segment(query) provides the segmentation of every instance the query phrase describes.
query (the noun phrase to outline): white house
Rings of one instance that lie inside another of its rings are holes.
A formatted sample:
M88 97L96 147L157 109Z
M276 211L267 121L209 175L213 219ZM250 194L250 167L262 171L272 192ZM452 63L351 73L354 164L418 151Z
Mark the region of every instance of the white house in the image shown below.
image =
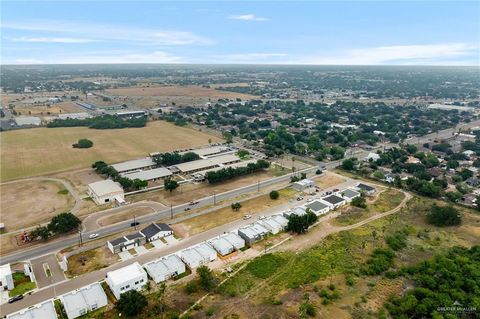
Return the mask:
M317 216L325 214L330 210L330 206L318 200L316 200L312 202L305 205L305 207L311 210Z
M221 237L217 237L212 239L208 241L211 246L222 256L225 256L231 253L235 250L235 248L230 242L225 239Z
M272 218L285 229L287 227L288 223L288 219L281 215L273 215Z
M267 229L273 234L276 234L283 230L283 229L282 225L281 225L274 220L274 218L267 218L258 222L259 223Z
M97 282L73 291L67 293L59 297L63 305L68 318L69 319L73 319L84 315L89 312L105 306L109 303L106 295L99 282Z
M15 289L14 288L14 283L11 269L10 264L5 264L0 266L0 291L9 290Z
M217 259L217 255L216 251L208 244L206 243L202 243L195 246L195 250L201 255L204 260L204 264L213 261Z
M360 192L358 192L352 189L346 189L336 193L336 194L344 199L349 203L355 198L360 196L361 195Z
M51 299L29 307L10 314L5 317L8 319L56 319L58 318L53 304L53 300Z
M245 247L245 240L236 234L232 233L227 233L221 236L221 238L223 238L233 245L235 249L239 250Z
M322 201L331 207L331 209L335 209L341 206L346 204L346 200L336 195L328 195L330 196L322 197L321 199Z
M146 238L147 242L150 242L173 234L173 229L168 225L164 223L153 223L151 224L140 231Z
M143 265L152 279L157 283L165 281L173 277L180 275L186 271L185 265L178 256L174 255L170 255L165 257L152 261Z
M107 179L107 180L100 181L88 184L88 188L87 192L90 197L95 201L95 203L99 205L116 201L120 204L124 204L124 191L120 184L111 180Z
M114 271L107 272L106 281L113 293L116 298L119 299L121 294L134 289L137 290L141 290L148 280L147 274L137 261L134 263Z
M188 248L179 252L179 256L186 264L190 269L196 268L204 264L205 262L202 256L193 248Z
M316 186L315 185L314 181L308 179L302 179L302 180L295 182L292 184L292 188L298 191L303 191L308 188Z

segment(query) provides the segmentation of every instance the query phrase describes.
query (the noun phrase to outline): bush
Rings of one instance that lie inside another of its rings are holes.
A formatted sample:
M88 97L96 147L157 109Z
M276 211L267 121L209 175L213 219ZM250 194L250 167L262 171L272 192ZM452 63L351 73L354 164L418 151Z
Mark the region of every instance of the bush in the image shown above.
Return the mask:
M388 246L395 251L401 250L407 246L407 242L406 241L407 237L405 233L400 231L397 231L392 235L385 238Z
M366 200L364 196L357 196L359 197L355 197L351 202L351 205L357 207L361 208L365 208L367 207Z
M201 266L197 268L197 273L199 277L199 284L205 291L209 291L215 287L216 283L216 281L212 271L206 266Z
M462 218L460 212L452 206L446 206L440 207L442 206L433 205L430 212L427 216L427 220L430 224L441 227L447 226L451 226L460 225Z
M186 290L187 294L190 294L198 292L199 288L198 285L195 281L191 281L187 283L185 287L185 292Z
M141 313L148 304L147 300L145 296L139 292L135 290L130 290L120 295L120 299L116 302L115 306L118 312L125 314L127 316L134 316Z
M75 148L89 148L93 146L93 142L87 139L80 139L78 142L72 145Z
M278 191L274 190L272 191L271 191L269 195L270 199L274 200L278 199L280 195Z
M365 266L362 268L362 272L367 275L378 275L383 272L389 269L393 264L394 259L395 255L393 251L389 249L378 248L374 250L372 255Z

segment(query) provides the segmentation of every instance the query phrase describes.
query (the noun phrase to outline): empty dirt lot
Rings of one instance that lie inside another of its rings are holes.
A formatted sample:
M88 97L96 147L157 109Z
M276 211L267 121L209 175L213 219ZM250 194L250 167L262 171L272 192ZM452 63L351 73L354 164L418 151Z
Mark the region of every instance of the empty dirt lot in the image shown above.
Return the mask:
M182 96L187 97L205 97L214 99L225 98L233 99L237 98L246 99L260 98L257 96L246 94L231 92L217 90L215 89L198 86L155 86L153 87L137 87L113 89L106 90L107 94L121 96L161 96L178 97Z
M9 183L4 185L0 185L1 203L1 214L0 219L5 225L7 230L11 231L38 224L49 220L57 214L68 210L72 208L74 204L74 198L69 194L64 192L58 193L64 189L62 184L52 181L21 181L13 183Z
M142 157L151 152L159 151L161 152L174 150L180 148L188 148L196 146L207 145L210 138L213 143L220 141L220 139L202 132L160 121L148 122L147 127L137 128L102 130L96 130L83 127L61 128L40 128L10 131L0 133L2 146L1 161L1 181L22 177L42 175L62 171L88 167L94 162L100 160L111 163ZM82 138L90 139L95 144L91 149L74 149L71 145Z

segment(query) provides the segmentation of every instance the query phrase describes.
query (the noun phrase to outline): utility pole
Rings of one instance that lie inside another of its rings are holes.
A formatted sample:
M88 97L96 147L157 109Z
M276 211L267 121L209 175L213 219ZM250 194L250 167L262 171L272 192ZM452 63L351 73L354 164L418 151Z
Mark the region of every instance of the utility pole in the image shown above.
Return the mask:
M260 184L258 179L257 181L257 192L261 191L260 190Z
M170 203L170 211L171 219L173 219L173 211L172 200Z
M132 216L134 217L133 222L135 231L136 229L136 215Z
M213 204L215 207L216 203L216 194L214 190L213 195Z
M83 243L82 240L82 232L80 229L79 234L79 246L81 247Z

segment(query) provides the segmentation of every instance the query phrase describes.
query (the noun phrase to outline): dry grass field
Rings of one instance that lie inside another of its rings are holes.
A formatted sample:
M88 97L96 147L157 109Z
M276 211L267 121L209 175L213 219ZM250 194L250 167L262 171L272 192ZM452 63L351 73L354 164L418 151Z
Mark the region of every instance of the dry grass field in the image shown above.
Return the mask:
M33 225L48 221L55 215L62 212L67 211L74 205L74 198L68 193L64 194L58 193L65 188L62 184L52 181L40 181L34 180L32 181L22 181L1 185L0 184L1 203L0 201L1 212L0 219L2 223L5 223L6 228L9 232Z
M121 96L165 96L176 97L180 96L193 97L206 97L214 99L225 98L236 99L234 98L248 99L259 98L257 96L246 94L231 92L216 90L211 88L207 88L199 86L156 86L152 87L136 87L113 89L106 90L106 94Z
M219 142L219 138L201 132L160 121L150 122L145 128L136 128L105 130L96 130L83 127L63 128L41 128L10 131L0 133L2 147L1 160L1 181L30 176L43 175L63 171L88 167L95 161L102 160L108 163L112 163L141 157L155 151L168 151L180 148L186 148L208 144L209 138L214 142ZM89 149L75 149L71 146L81 138L93 140L94 146Z
M112 215L99 218L97 222L99 226L103 227L109 225L110 225L127 220L132 219L133 219L133 216L140 217L144 215L150 214L154 212L154 210L148 207L140 207L128 211Z

